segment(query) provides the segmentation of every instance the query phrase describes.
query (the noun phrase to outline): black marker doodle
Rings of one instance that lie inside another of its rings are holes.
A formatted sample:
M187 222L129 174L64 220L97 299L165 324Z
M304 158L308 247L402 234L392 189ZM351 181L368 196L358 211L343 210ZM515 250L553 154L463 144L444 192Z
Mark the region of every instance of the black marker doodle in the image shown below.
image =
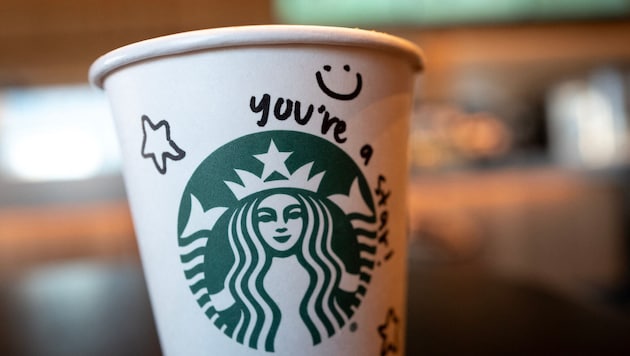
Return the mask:
M185 158L185 152L170 138L170 126L166 119L154 124L147 115L142 115L142 121L143 139L141 153L143 158L151 158L159 173L165 174L167 169L166 164L167 158L176 161Z
M399 333L399 320L395 313L394 309L390 308L387 313L385 322L381 325L378 326L378 333L382 340L381 349L380 356L387 356L390 352L395 355L398 351Z
M356 73L357 84L354 90L348 94L338 93L330 89L326 84L323 79L321 71L316 71L316 78L318 85L323 92L330 97L335 99L342 100L351 100L357 97L361 91L362 87L362 77L360 73ZM326 65L322 68L327 72L330 72L332 68L330 65ZM343 68L346 72L350 72L350 66L346 64Z
M381 247L379 250L386 248L388 249L382 260L377 261L377 265L390 260L394 253L389 244L388 236L389 232L388 227L389 213L387 209L387 202L392 192L386 186L387 180L385 176L379 174L377 186L375 192L377 199L377 205L381 210L378 217L379 224L378 229L378 242Z

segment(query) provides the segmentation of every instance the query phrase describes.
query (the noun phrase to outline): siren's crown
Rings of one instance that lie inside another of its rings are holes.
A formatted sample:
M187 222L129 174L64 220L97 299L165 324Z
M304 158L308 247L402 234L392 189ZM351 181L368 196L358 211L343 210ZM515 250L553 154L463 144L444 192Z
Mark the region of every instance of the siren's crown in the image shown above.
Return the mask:
M286 166L285 162L293 152L279 152L274 143L271 139L267 153L252 155L264 164L263 172L260 177L253 173L245 170L234 169L243 184L229 181L224 181L237 199L240 200L252 194L271 189L280 188L294 188L301 189L313 192L317 192L325 172L321 172L310 177L313 161L302 166L291 173ZM286 179L279 179L267 180L276 171Z

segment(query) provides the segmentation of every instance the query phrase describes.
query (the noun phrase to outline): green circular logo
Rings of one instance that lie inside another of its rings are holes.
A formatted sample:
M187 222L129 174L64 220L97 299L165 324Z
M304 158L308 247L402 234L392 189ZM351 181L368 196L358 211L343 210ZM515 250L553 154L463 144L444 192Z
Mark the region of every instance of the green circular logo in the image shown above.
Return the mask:
M332 336L349 322L365 295L372 274L377 243L375 208L369 185L356 163L342 150L324 139L304 133L288 131L269 131L241 137L217 149L202 162L192 175L182 195L178 220L178 242L185 274L194 297L204 313L221 331L238 342L254 349L276 351L303 335L315 345Z

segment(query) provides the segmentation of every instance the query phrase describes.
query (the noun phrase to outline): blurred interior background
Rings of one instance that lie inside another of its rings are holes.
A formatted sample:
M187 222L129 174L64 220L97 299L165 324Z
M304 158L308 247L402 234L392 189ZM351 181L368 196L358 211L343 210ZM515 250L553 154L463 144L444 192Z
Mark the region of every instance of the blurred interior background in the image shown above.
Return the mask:
M147 38L194 29L249 24L288 23L336 25L382 30L407 38L422 47L426 56L426 70L419 81L411 135L410 260L407 354L598 354L630 352L630 164L630 0L266 0L262 1L136 0L2 0L0 10L0 355L154 355L160 353L120 173L117 143L104 94L87 85L87 69L94 59L113 48Z

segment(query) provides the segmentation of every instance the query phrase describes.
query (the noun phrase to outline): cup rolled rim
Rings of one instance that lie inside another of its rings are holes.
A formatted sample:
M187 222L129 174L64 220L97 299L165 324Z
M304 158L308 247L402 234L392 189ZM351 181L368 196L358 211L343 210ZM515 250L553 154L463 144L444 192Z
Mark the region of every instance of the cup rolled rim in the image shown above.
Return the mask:
M376 31L350 28L325 26L291 25L253 25L216 28L192 31L158 37L130 44L111 51L98 58L91 66L89 70L89 82L97 87L103 88L105 78L112 72L129 65L154 58L212 49L247 46L284 45L298 44L313 45L329 45L370 48L393 52L406 58L414 71L422 71L424 62L424 56L420 48L411 42L399 37Z

